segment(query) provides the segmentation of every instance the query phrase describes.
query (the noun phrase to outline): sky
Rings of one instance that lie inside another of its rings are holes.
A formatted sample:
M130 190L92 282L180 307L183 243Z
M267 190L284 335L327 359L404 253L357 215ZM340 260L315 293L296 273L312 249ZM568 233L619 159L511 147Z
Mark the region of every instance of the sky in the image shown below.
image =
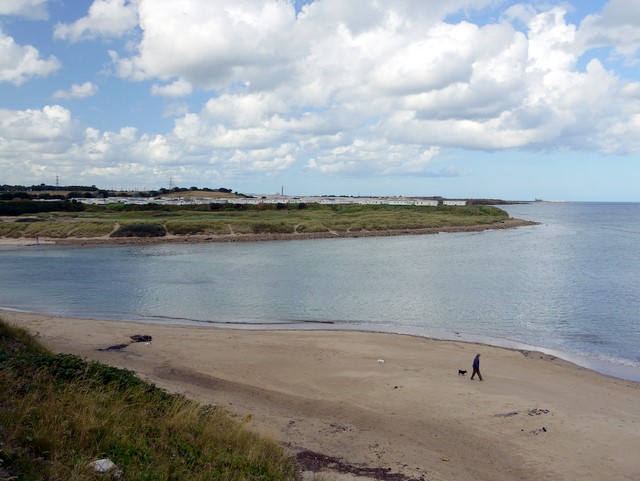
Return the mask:
M640 202L640 0L587 0L518 2L495 0L0 0L0 184L96 185L101 188L139 190L179 187L229 188L242 193L304 195L392 195L521 200L525 199Z

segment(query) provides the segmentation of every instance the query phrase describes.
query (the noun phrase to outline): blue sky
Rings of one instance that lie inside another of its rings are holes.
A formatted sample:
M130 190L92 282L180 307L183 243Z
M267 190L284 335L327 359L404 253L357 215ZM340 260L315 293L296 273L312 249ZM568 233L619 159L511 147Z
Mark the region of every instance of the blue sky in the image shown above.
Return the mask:
M225 187L248 193L284 192L293 195L401 195L592 201L640 201L640 0L515 2L496 0L393 1L337 0L1 0L0 15L0 184L30 184L50 183L93 185L105 188L154 189L170 186Z

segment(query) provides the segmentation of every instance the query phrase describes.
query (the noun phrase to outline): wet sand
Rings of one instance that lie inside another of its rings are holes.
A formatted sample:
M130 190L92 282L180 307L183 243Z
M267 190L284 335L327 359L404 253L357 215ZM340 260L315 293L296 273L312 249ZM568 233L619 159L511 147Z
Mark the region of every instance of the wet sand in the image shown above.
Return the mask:
M53 317L26 313L1 312L0 317L28 329L52 350L78 355L128 369L170 391L182 393L201 402L224 406L236 415L251 418L249 426L279 441L299 457L305 469L330 472L324 479L356 479L489 481L538 480L571 481L640 480L640 461L636 455L640 439L640 383L608 377L542 353L504 349L471 343L432 340L404 335L329 331L253 331ZM483 381L470 381L471 363L476 353L481 353ZM128 342L134 334L152 335L152 343L132 343L120 350L99 350ZM465 376L457 374L460 368L468 371Z

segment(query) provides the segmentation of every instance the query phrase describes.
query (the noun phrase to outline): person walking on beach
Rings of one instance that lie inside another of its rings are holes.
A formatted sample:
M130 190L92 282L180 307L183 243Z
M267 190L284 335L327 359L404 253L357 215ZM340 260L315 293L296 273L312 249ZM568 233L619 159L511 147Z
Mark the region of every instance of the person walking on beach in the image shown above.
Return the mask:
M482 381L482 376L480 372L480 353L478 353L475 357L473 363L472 368L473 366L473 372L469 380L473 380L475 375L477 374L480 381Z

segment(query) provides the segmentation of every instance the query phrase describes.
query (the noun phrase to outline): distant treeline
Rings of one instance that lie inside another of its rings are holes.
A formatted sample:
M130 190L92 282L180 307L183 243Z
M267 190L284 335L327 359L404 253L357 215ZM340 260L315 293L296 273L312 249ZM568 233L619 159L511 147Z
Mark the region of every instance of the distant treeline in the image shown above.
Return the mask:
M74 200L46 201L40 201L24 200L26 201L0 202L0 215L12 216L16 216L24 214L35 214L45 212L53 212L58 211L75 212L82 211L86 208L83 204Z
M22 191L15 192L0 192L0 201L32 200L61 200L79 198L91 198L99 196L95 195L91 192L84 192L74 191L64 194L52 194L48 192L39 193L30 193Z
M5 184L0 186L0 192L24 192L63 191L85 191L94 192L100 190L95 185L89 186L54 186L43 184L28 186L30 187L19 185L9 185Z
M153 197L173 193L191 191L195 191L229 193L234 193L238 195L243 195L226 188L219 188L215 189L207 188L199 188L194 186L189 188L177 187L170 189L162 188L158 190L144 191L119 191L100 189L95 186L52 186L43 184L30 186L14 185L6 185L0 185L0 200L30 199L59 200L79 198L97 198L120 197Z

